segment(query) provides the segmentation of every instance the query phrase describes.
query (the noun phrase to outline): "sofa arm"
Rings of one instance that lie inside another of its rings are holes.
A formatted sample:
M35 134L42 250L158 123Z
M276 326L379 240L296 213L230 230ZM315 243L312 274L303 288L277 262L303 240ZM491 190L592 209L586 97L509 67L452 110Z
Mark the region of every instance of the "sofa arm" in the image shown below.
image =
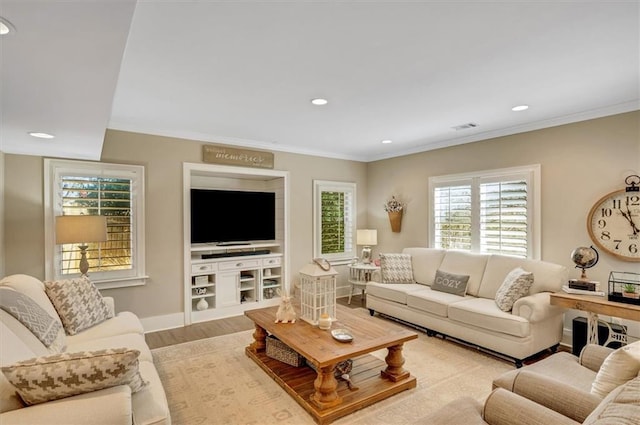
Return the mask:
M564 310L560 307L555 306L550 304L550 293L546 292L541 292L520 298L514 304L512 310L512 314L525 318L531 323L539 322L555 315L561 315Z
M87 425L94 424L131 425L132 421L131 389L127 384L57 400L34 405L0 414L0 425L12 425L16 424L25 425Z
M522 370L515 378L513 386L513 392L555 411L576 421L582 423L591 412L599 405L602 400L601 398L588 392L583 391L563 382L526 370Z
M579 423L539 404L506 390L502 388L498 388L491 393L485 402L483 409L483 415L484 421L491 425L547 425L551 424L558 425L579 425Z
M103 295L103 300L104 300L112 315L113 316L115 316L115 302L113 297L104 297Z
M615 350L609 347L602 346L595 344L586 344L583 348L580 354L579 363L583 366L595 372L598 372L605 359Z

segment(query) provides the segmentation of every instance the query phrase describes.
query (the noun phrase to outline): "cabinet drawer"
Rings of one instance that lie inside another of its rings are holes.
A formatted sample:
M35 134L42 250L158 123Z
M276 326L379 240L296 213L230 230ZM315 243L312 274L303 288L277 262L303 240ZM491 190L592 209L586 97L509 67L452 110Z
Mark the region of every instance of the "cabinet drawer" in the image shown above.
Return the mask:
M217 268L215 263L205 263L203 264L192 264L191 266L191 270L192 274L201 273L216 272Z
M281 265L281 257L275 257L273 258L266 258L262 260L262 263L263 267L268 267L277 266Z
M220 270L234 270L239 269L256 268L260 266L260 262L259 258L254 260L238 260L232 261L220 262L218 266Z

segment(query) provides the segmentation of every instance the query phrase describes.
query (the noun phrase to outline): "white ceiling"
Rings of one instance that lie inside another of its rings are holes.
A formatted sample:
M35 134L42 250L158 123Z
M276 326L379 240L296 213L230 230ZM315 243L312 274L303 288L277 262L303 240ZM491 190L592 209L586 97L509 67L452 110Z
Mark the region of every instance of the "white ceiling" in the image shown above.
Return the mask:
M9 153L91 159L99 159L106 128L134 131L263 149L369 161L640 109L640 3L636 1L384 1L238 1L82 0L58 1L0 0L0 15L16 26L17 33L1 38L1 113L0 150ZM56 134L53 140L37 140L26 134L35 130ZM313 97L326 97L330 104L320 107L309 104ZM511 112L512 105L529 104L527 112ZM472 122L478 127L456 131L451 127ZM393 140L393 144L380 144L384 138Z

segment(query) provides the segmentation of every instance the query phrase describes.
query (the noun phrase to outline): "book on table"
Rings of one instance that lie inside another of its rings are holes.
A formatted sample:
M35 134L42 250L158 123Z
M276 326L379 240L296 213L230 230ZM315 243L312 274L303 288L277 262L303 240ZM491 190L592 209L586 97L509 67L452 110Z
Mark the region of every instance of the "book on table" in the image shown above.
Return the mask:
M564 285L563 284L562 289L565 293L583 295L587 295L604 297L606 295L605 292L597 290L585 290L570 288L569 285Z

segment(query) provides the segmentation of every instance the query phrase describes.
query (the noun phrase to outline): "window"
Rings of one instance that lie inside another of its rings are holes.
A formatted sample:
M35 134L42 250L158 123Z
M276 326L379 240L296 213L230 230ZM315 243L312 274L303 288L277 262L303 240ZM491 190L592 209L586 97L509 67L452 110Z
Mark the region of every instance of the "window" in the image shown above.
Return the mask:
M47 263L46 276L49 280L70 278L79 276L80 251L77 244L55 245L55 217L62 215L104 215L107 220L107 242L86 242L90 278L101 289L144 284L145 275L144 252L144 167L136 166L93 162L45 159L45 166L45 208L46 226L45 231L47 259L52 259Z
M432 248L458 249L484 253L496 253L526 258L540 258L540 227L539 223L540 211L540 165L528 166L474 173L433 177L429 179L430 203L430 239Z
M355 235L356 189L355 183L348 183L314 180L314 248L313 253L314 257L322 257L334 262L349 261L356 256L355 251L354 239Z

